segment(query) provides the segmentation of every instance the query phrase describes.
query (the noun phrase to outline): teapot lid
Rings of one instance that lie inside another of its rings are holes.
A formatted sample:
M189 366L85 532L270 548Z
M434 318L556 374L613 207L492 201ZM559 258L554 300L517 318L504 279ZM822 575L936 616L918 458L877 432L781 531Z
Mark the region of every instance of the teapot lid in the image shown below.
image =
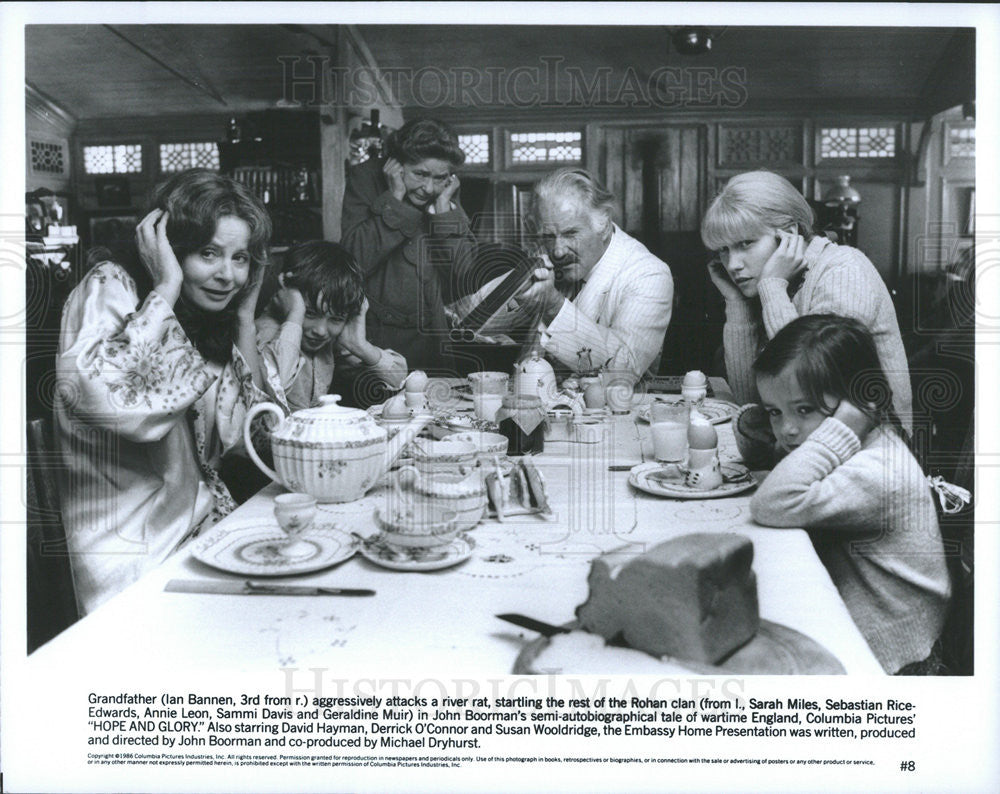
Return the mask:
M293 414L294 417L308 418L312 420L345 421L355 422L364 419L374 421L368 413L360 409L339 405L342 396L335 394L329 394L319 397L320 405L298 411Z

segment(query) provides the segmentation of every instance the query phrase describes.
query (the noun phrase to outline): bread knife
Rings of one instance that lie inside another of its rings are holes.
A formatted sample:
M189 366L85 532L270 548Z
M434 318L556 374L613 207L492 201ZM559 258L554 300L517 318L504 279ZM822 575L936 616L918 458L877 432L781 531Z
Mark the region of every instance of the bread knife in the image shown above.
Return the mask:
M297 585L273 584L259 584L249 581L217 580L192 580L172 579L166 584L165 591L172 592L248 595L324 595L355 596L374 596L376 591L369 589L359 589Z
M551 637L558 634L565 633L569 633L571 629L564 627L551 624L525 616L514 613L507 613L495 615L499 618L513 624L539 633L546 637Z

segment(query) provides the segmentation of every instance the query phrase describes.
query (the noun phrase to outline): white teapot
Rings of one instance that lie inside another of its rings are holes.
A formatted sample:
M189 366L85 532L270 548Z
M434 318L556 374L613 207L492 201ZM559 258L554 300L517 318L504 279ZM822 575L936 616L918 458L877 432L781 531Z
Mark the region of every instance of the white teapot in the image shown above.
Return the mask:
M416 416L389 441L386 430L378 425L367 412L338 405L340 395L324 395L320 406L298 411L287 417L278 405L268 402L257 404L248 412L244 426L244 438L249 456L265 474L291 491L308 493L320 502L348 502L361 498L389 468L401 451L433 418L429 415ZM276 471L265 464L254 449L250 432L253 419L261 413L272 413L280 420L270 433L272 453Z

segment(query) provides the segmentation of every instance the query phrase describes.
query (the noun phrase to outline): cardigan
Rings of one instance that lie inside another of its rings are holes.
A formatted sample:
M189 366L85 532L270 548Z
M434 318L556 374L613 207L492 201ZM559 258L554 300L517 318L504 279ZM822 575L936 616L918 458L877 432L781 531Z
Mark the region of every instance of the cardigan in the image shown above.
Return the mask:
M764 278L759 281L759 306L750 300L727 301L723 339L727 379L740 404L754 402L758 397L751 367L763 344L787 324L801 315L827 313L858 319L872 334L881 364L893 393L893 406L905 430L912 432L912 398L907 359L893 303L882 277L867 257L857 249L838 245L824 237L816 236L810 242L805 252L806 271L801 287L789 298L787 280L776 278Z
M930 489L920 466L898 434L886 428L875 428L862 443L849 427L829 416L804 442L780 461L751 498L751 516L763 526L805 528L860 631L887 673L894 673L907 664L927 658L943 626L951 590L940 531Z

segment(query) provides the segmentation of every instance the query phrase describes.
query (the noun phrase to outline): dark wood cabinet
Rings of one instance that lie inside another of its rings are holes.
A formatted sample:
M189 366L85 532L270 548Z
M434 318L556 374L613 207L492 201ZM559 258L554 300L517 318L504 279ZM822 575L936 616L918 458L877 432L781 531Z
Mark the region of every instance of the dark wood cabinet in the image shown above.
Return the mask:
M232 139L219 143L220 170L249 186L268 209L273 224L272 245L280 249L293 244L323 237L320 134L320 115L312 111L276 110L249 114L230 124L229 135Z

